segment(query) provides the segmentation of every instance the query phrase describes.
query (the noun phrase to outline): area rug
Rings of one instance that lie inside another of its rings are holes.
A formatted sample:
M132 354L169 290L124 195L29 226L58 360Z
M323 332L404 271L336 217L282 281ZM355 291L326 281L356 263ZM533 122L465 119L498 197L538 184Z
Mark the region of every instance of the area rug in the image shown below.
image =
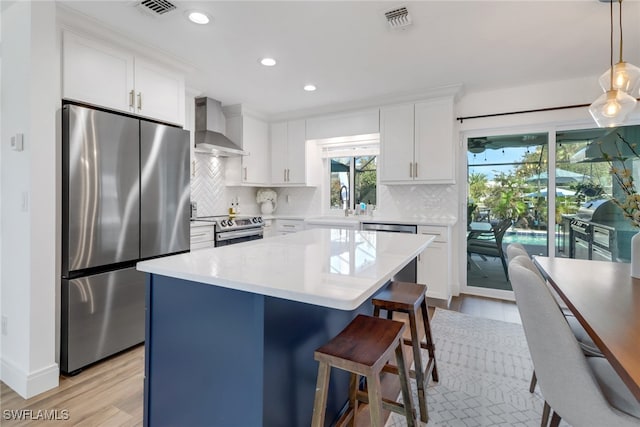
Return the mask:
M420 425L461 427L482 426L540 426L543 401L538 387L534 394L528 393L529 383L533 369L522 325L471 316L448 310L436 309L431 325L436 347L436 357L440 381L436 383L430 382L427 392L427 404L429 412L429 423ZM406 420L400 415L392 413L385 427L397 427L406 426ZM417 409L417 397L414 379L412 380L413 400ZM424 350L423 361L427 356Z

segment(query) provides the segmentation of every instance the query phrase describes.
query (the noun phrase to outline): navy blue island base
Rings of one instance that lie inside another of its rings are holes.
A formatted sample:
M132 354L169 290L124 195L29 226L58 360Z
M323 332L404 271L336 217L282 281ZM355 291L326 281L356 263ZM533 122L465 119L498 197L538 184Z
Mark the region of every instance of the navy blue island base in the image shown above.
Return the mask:
M144 404L144 425L148 427L176 426L205 427L290 427L308 426L311 422L318 364L313 357L314 350L334 337L358 314L371 314L372 307L369 299L354 311L339 310L148 273L146 292L146 326ZM347 402L349 378L348 373L332 369L327 410L327 426L335 421Z

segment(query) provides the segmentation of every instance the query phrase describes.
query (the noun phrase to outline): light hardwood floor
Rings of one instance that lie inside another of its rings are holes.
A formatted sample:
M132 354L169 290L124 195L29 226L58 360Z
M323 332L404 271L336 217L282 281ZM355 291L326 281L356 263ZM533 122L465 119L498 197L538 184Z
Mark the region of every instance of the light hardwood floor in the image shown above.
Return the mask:
M27 400L23 399L4 384L0 382L0 425L9 427L42 425L95 427L102 426L126 427L142 425L143 407L144 347L141 345L88 368L74 377L61 377L59 387ZM450 309L476 316L511 322L520 322L519 315L515 303L470 296L461 296L453 299ZM67 413L69 419L50 422L39 420L20 420L10 419L15 412L21 410L31 411L21 413L34 418L42 414L37 411L59 410L57 418L64 418ZM388 375L382 380L385 396L395 397L399 392L399 385L396 376ZM369 427L367 410L364 406L357 421L357 427ZM405 353L410 359L410 350ZM433 315L432 308L429 315Z

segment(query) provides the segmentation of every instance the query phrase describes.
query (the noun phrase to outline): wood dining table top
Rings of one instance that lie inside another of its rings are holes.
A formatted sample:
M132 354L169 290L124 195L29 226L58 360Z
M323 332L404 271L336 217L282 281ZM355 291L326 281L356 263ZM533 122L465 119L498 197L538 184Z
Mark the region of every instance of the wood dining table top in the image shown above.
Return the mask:
M534 261L552 286L558 293L617 372L633 394L640 402L640 279L630 277L630 264L612 262L536 256Z

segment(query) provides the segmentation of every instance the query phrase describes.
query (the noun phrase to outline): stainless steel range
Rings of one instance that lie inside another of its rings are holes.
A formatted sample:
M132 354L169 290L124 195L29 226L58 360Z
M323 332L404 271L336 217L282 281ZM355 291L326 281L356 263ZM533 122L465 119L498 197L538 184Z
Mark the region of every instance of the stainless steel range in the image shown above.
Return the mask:
M219 247L253 240L262 239L264 234L264 223L261 216L238 216L231 218L228 216L210 216L206 217L198 217L197 221L207 221L215 223L214 242L214 246Z

